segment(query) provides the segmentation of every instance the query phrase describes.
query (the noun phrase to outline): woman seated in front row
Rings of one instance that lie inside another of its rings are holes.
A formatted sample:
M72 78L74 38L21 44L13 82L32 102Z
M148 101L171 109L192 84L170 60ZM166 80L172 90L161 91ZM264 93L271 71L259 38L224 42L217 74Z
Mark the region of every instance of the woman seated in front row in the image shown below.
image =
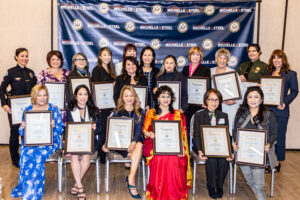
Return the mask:
M220 111L219 106L221 106L222 99L222 95L218 90L214 89L210 89L205 93L203 102L206 107L206 109L196 112L194 119L194 150L199 157L203 160L206 160L205 164L206 168L207 189L210 197L214 199L218 198L222 198L223 194L223 188L224 182L228 172L228 161L232 161L232 158L216 158L212 157L208 158L203 155L202 148L203 150L200 134L200 125L213 125L211 126L220 125L224 125L229 126L228 116L225 112Z
M124 158L128 156L131 160L130 171L129 175L126 178L127 186L130 193L133 198L141 198L136 188L135 179L139 163L141 159L143 142L144 138L142 132L142 128L144 121L144 113L140 106L140 102L136 92L132 86L125 85L120 92L120 96L117 102L117 106L112 116L115 117L130 117L134 118L134 134L133 139L127 151L116 151L124 157ZM109 152L105 145L103 145L102 150L105 152ZM126 64L126 58L125 61Z
M233 133L234 138L236 139L237 128L258 129L268 130L267 143L266 147L265 145L265 150L268 154L269 162L272 169L276 166L277 158L275 152L275 143L277 135L277 124L275 116L273 112L269 110L267 110L263 104L264 96L262 91L260 87L256 86L257 87L249 87L246 92L244 98L243 103L237 112L235 119ZM248 184L258 200L265 200L266 196L264 188L264 168L260 167L244 165L240 165L240 168ZM236 152L240 148L233 142L233 147Z
M70 100L69 104L69 108L66 113L67 122L88 122L93 121L92 127L95 131L95 135L99 135L101 131L101 116L93 102L92 97L86 85L80 85L75 88L74 94ZM78 200L86 199L85 194L84 187L82 183L82 179L87 171L90 165L90 159L91 155L87 154L82 155L80 160L80 155L72 154L71 157L71 166L73 174L75 181L74 187L72 188L70 193L78 196Z
M188 199L188 187L192 187L192 175L190 165L190 161L188 143L185 121L185 117L180 110L173 110L174 94L171 88L167 86L162 86L157 89L154 98L155 106L147 112L144 123L143 132L146 137L143 148L143 153L147 160L147 165L149 165L150 171L149 183L147 184L146 198L153 200L164 200L175 199L179 200ZM181 136L183 143L183 149L184 153L182 156L174 155L153 155L153 140L155 136L153 132L153 120L179 120L181 125Z
M20 168L19 177L19 183L16 187L12 189L11 197L21 197L25 200L31 200L33 199L38 200L42 199L44 191L45 173L45 162L55 151L59 149L60 145L60 136L63 132L64 126L61 115L58 108L52 104L48 103L48 99L49 95L46 86L42 85L35 85L31 91L31 101L32 105L26 107L24 111L52 111L52 119L51 125L53 129L53 145L41 146L24 146L24 141L22 138L22 144L20 150L20 155L21 155L19 164ZM24 129L26 125L23 118L23 120L19 130L19 134L24 137Z

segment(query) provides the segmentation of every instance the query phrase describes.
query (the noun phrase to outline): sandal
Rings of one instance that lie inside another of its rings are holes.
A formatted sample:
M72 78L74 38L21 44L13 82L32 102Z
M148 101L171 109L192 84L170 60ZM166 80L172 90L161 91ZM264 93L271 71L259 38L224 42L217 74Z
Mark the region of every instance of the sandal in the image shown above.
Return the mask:
M84 186L83 186L79 188L77 187L78 192L77 193L78 200L86 200L85 191L84 190ZM78 191L81 190L82 190L82 192Z
M75 182L73 189L72 187L70 193L70 194L75 195L79 194L78 193L78 190Z
M127 186L130 194L132 198L139 199L142 197L138 194L134 195L135 194L132 194L131 190L134 189L136 190L136 186L130 185L128 180L128 176L127 175L126 180Z

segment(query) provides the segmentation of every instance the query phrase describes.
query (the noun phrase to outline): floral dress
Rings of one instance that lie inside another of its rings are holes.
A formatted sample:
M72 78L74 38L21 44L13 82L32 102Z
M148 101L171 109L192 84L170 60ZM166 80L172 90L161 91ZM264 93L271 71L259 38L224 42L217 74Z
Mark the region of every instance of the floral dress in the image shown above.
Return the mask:
M69 74L69 71L63 68L62 70L63 70L62 76L60 80L55 77L55 75L51 73L50 69L48 68L46 69L41 71L38 76L37 80L37 84L42 85L44 85L45 82L62 82L67 83L68 78ZM65 124L66 120L66 115L65 111L61 111L64 124ZM66 101L67 103L67 100Z
M20 159L19 164L20 168L19 177L19 183L16 187L12 189L11 197L22 197L23 200L41 200L44 192L45 174L45 162L55 151L59 149L60 145L60 135L62 134L64 127L59 109L55 105L49 104L48 111L52 111L52 116L55 123L55 127L53 129L53 145L45 146L24 146L24 142L22 138L22 142L20 152ZM21 126L19 129L19 134L24 137L24 130ZM27 111L32 111L33 104L24 109Z
M69 71L65 69L61 69L63 70L62 77L60 80L55 77L54 74L52 74L49 68L46 69L41 71L38 76L37 84L43 85L45 81L46 82L67 82L68 74L69 76Z

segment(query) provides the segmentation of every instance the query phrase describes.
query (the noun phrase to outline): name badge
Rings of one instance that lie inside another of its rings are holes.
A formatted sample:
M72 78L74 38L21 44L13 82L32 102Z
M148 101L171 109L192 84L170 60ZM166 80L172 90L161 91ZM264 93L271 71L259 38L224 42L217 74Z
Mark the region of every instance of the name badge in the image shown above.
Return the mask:
M225 124L225 120L226 119L223 118L219 119L218 124Z

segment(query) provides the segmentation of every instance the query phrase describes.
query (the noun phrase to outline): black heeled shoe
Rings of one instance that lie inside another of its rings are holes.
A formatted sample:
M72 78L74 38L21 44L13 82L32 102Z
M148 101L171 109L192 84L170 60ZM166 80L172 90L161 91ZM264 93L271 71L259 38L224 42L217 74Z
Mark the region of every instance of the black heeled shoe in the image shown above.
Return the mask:
M131 198L139 199L142 197L138 194L136 195L132 194L131 189L136 189L136 186L130 185L128 179L128 175L126 178L127 187L131 196L133 197Z
M275 167L275 172L280 172L281 164L280 163L276 166Z

